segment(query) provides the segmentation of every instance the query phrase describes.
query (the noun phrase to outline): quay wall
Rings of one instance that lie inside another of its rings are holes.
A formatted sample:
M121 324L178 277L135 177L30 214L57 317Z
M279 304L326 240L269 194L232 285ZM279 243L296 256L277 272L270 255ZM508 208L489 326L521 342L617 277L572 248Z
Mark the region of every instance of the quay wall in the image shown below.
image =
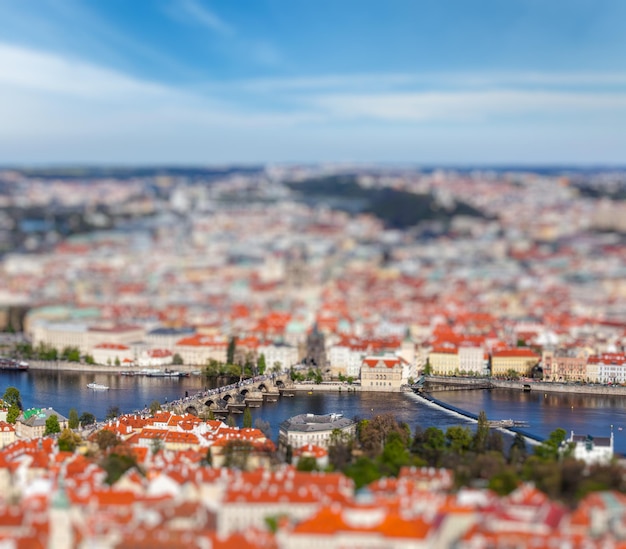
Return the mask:
M362 390L361 386L353 384L352 385L339 382L337 383L323 383L319 384L309 383L297 383L289 387L289 389L299 392L361 392Z
M626 396L626 387L620 386L591 385L583 384L579 385L573 384L546 382L528 382L528 383L513 381L492 380L492 386L496 388L503 388L524 390L524 389L537 392L552 393L587 394L597 395Z
M426 380L427 383L437 386L435 390L442 390L444 386L449 386L450 390L461 389L468 389L489 383L491 387L522 390L527 390L548 393L584 394L622 396L626 396L626 387L618 386L547 382L535 381L509 381L486 378L482 379L473 378L469 378L434 376L429 376Z
M103 365L96 364L92 365L83 363L60 361L40 361L32 360L28 362L30 369L37 370L60 371L69 371L91 373L119 373L123 371L134 371L139 372L143 369L137 367L131 368L127 366ZM199 371L200 367L193 365L168 365L157 369L162 369L166 368L183 372Z

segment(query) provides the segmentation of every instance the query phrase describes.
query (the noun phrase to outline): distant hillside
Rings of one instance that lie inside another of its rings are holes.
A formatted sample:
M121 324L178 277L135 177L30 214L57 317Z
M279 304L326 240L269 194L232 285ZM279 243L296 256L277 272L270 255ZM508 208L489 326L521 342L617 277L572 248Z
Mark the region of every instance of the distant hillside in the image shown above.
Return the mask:
M476 217L485 217L481 212L463 202L458 202L450 208L443 208L431 194L416 194L389 188L375 189L362 187L358 184L355 176L347 175L339 175L310 179L300 182L288 182L287 186L301 199L310 203L323 203L340 210L373 214L384 222L388 228L404 229L414 226L423 221L439 221L448 222L454 217L460 215Z

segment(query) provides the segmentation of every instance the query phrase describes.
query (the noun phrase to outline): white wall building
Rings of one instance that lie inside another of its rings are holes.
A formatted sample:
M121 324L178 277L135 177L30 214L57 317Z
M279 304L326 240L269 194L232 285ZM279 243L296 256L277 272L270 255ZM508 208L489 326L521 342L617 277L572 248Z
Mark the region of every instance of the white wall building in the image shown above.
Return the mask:
M588 435L575 435L572 430L570 437L566 442L574 444L573 457L578 460L583 461L588 465L599 464L605 465L609 463L613 457L614 453L614 439L612 430L610 437L592 437Z
M279 451L285 452L286 448L290 446L295 449L308 445L313 445L328 449L330 439L333 431L338 430L344 433L348 436L354 436L356 432L356 423L352 420L344 417L340 414L317 415L308 413L295 416L282 422L280 426L278 443L279 447Z
M271 344L269 345L260 345L257 350L259 357L262 353L264 356L267 369L271 370L275 363L279 363L284 371L299 362L298 350L297 347L285 344Z

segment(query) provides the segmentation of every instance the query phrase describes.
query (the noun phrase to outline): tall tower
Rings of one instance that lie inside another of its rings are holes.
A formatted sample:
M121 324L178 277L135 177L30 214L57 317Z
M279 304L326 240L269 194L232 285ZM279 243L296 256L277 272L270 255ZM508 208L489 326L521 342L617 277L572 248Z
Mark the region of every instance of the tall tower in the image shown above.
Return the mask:
M325 337L319 330L317 324L314 324L312 331L308 334L306 344L306 355L305 359L307 364L317 367L323 372L325 371L327 362L325 348Z

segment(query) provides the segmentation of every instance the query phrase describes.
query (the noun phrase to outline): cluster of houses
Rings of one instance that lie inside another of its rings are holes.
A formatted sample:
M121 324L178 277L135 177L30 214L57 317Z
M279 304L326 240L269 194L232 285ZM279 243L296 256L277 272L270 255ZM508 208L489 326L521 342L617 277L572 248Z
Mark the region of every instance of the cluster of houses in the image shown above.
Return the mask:
M107 548L190 548L307 549L311 547L389 549L448 547L467 549L498 547L622 547L626 540L626 497L616 492L599 492L586 497L574 511L552 501L530 485L522 484L505 498L485 489L453 490L454 473L446 469L404 467L396 478L382 478L357 491L351 479L340 473L299 471L295 466L301 457L314 457L322 468L328 463L327 443L333 430L354 431L354 423L338 415L316 416L306 413L282 424L278 444L294 444L294 466L272 460L273 445L260 430L231 428L219 421L159 412L150 417L124 415L102 428L114 432L124 447L109 451L127 454L138 466L129 469L112 485L106 484L106 465L94 458L98 432L91 433L75 452L60 451L56 439L46 437L21 438L0 450L0 547ZM239 468L225 467L228 453L241 446L246 445L246 464Z
M547 381L616 384L626 383L626 357L620 345L601 346L581 343L557 346L537 327L533 333L523 326L513 329L514 338L498 337L493 327L499 323L495 318L482 314L466 314L463 321L451 327L450 323L438 321L428 328L415 326L403 336L371 337L326 333L322 345L322 370L326 378L347 378L361 382L361 389L375 391L395 391L424 371L443 376L460 375L506 377L514 373L522 377L540 376ZM139 326L74 324L40 321L33 323L32 334L34 345L44 344L61 350L68 347L77 347L83 353L92 355L97 364L131 367L158 367L170 365L176 355L183 364L198 368L213 360L226 362L230 338L213 328L156 328L148 332ZM260 320L260 325L279 335L277 339L263 339L267 332L238 335L236 342L236 360L255 363L262 354L267 367L287 368L307 360L306 342L290 343L283 338L291 317L285 314L270 314ZM412 332L422 334L418 339Z

